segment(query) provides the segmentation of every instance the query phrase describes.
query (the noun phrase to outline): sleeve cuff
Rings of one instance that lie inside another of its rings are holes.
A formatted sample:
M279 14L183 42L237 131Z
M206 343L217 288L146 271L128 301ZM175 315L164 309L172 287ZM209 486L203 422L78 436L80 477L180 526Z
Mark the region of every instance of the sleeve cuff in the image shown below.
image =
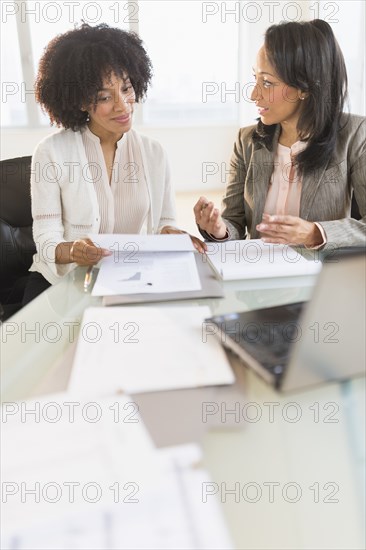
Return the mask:
M215 237L211 234L200 228L199 224L197 224L197 227L203 237L211 241L218 242L223 242L229 240L230 240L230 233L229 228L226 229L226 233L224 237L220 239L219 239Z
M323 227L318 222L314 222L321 234L323 241L322 243L316 246L312 247L305 246L306 249L313 250L317 250L323 247L327 242L326 235Z
M229 239L229 233L228 228L224 237L219 239L219 238L214 237L212 234L208 233L209 236L212 241L219 242L225 241Z

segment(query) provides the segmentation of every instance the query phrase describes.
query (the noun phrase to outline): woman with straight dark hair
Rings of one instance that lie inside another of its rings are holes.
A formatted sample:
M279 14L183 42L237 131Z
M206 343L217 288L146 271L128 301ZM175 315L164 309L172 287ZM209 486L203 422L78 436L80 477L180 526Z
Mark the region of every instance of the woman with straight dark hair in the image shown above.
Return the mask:
M290 22L271 26L266 31L264 44L258 53L254 74L256 82L251 97L258 107L259 118L257 125L241 129L235 144L231 162L229 180L223 202L224 207L222 213L205 197L201 197L194 207L195 218L203 236L210 240L224 241L229 239L260 238L265 242L303 245L312 248L366 244L366 121L364 117L344 113L344 106L347 95L347 74L344 59L330 25L321 19L308 22ZM358 220L350 218L352 193L354 193L362 219Z

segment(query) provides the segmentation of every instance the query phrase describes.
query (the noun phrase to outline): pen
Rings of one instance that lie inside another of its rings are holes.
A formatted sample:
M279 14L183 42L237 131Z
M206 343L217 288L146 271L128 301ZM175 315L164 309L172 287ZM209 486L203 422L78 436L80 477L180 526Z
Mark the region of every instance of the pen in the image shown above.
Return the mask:
M89 266L86 272L84 280L84 292L87 292L92 280L93 266Z

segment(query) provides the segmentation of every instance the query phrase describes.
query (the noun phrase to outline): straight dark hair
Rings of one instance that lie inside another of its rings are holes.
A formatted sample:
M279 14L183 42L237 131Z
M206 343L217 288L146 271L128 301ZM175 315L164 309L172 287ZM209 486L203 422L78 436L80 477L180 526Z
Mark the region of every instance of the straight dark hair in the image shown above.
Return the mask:
M348 81L344 58L330 25L323 20L318 19L308 22L286 22L271 26L266 30L264 47L269 60L274 67L279 77L289 86L299 89L306 95L298 122L297 128L300 138L308 143L306 149L297 155L296 160L299 169L302 173L321 168L325 166L331 158L336 146L337 134L342 124L341 119L346 98ZM256 132L256 137L263 140L268 146L272 139L276 126L266 126L259 121Z

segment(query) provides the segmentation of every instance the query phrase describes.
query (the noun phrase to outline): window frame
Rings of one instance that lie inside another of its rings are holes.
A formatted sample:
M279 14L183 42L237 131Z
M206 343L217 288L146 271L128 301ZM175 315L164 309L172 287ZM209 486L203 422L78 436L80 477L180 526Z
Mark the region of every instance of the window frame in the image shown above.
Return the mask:
M17 32L17 36L20 54L20 70L23 77L23 84L27 90L33 90L34 82L34 76L36 73L34 55L32 46L31 27L29 18L25 18L22 22L22 13L21 4L27 4L27 0L13 0L13 3L18 6L15 13ZM134 122L137 127L152 128L156 127L167 128L178 128L212 126L228 126L228 123L225 119L216 121L214 123L206 122L201 120L196 123L192 122L185 124L180 123L178 119L160 125L156 121L148 122L144 118L144 102L140 102L136 107L134 114ZM27 124L18 126L17 129L39 130L46 126L42 123L40 110L35 100L34 95L31 99L28 95L25 105L26 112L25 113ZM129 31L139 34L139 17L129 19L127 25ZM238 47L237 70L237 75L239 75L239 68L243 62L243 54L240 47ZM240 116L240 103L236 111L236 120L231 122L229 125L235 125L239 124ZM238 46L240 45L241 39L241 26L239 26L238 33ZM4 130L11 129L12 125L1 126ZM140 0L133 0L133 4L139 6Z
M26 17L23 22L21 4L27 4L27 0L12 0L16 8L15 14L17 34L20 56L20 69L23 79L23 85L27 91L33 90L35 70L35 63L32 45L30 20ZM134 117L136 126L147 128L176 128L222 126L235 125L239 126L251 119L251 108L246 101L240 101L236 113L237 121L216 120L212 123L203 121L182 123L177 120L160 124L156 122L147 122L144 118L144 102L140 103L136 108ZM237 68L237 78L239 81L242 68L248 63L248 58L254 55L252 41L246 30L245 25L239 24L238 33ZM29 94L25 103L26 125L18 125L16 129L39 130L45 127L41 119L40 110L33 95L32 99ZM127 23L128 30L139 34L139 17L129 19ZM310 18L312 14L307 2L303 0L298 0L304 11ZM366 76L364 63L362 67L363 74L361 79L364 90L366 85ZM129 3L137 4L137 11L141 0L125 0ZM318 8L328 4L323 0L317 0ZM366 9L363 5L362 17L365 18ZM7 125L1 127L5 130L13 127ZM259 22L258 32L264 31ZM366 56L364 51L362 59L365 63ZM365 111L365 102L363 102L363 110Z

